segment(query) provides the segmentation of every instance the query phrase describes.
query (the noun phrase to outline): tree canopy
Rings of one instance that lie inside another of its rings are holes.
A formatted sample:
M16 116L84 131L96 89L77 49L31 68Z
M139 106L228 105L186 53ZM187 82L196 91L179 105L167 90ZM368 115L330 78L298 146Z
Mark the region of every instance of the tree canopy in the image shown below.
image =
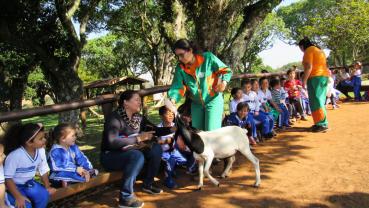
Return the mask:
M336 65L344 65L349 64L356 60L369 60L368 54L369 38L369 2L366 0L347 0L343 1L329 0L304 0L279 9L278 14L284 21L287 27L290 31L287 35L293 43L306 36L317 42L320 46L328 48L332 51L333 61Z

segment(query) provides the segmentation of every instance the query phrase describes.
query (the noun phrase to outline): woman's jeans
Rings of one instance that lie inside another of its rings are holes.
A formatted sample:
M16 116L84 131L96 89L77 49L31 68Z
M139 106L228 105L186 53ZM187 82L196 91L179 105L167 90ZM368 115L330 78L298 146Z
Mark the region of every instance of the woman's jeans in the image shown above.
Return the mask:
M121 189L121 198L125 199L130 198L134 196L134 192L133 187L137 176L140 172L143 166L146 159L147 165L147 172L144 179L143 184L146 188L147 187L151 186L154 180L154 178L158 173L161 161L162 150L161 146L156 143L152 145L151 149L136 150L120 151L106 151L101 153L101 163L104 168L108 171L122 171L123 173Z

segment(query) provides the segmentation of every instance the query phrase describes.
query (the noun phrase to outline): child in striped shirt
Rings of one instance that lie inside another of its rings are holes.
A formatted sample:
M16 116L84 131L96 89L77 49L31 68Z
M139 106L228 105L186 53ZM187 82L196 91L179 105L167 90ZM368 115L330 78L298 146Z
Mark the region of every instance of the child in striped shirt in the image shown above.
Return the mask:
M275 104L276 102L277 108L277 109L280 113L279 119L278 122L278 128L282 129L288 127L286 128L290 127L289 122L289 120L290 114L285 104L286 94L287 94L281 86L280 80L278 79L272 79L270 83L272 90L271 88L272 99Z

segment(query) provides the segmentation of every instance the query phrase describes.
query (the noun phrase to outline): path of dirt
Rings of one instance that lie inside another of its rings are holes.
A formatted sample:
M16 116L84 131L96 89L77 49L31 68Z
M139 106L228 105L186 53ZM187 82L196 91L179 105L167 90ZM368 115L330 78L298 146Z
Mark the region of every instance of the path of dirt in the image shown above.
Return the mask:
M205 188L201 191L194 191L197 182L192 180L180 170L181 178L178 182L181 188L173 191L165 189L165 193L158 196L153 196L140 192L138 184L136 188L138 196L145 201L145 208L216 207L284 207L356 207L360 208L369 207L369 103L344 103L339 110L329 110L328 118L331 130L326 133L313 134L305 130L312 125L312 121L298 123L291 129L286 132L279 134L277 138L259 145L254 151L261 162L262 183L260 188L256 189L251 186L254 182L254 173L250 163L239 155L229 178L221 180L221 188L215 187L205 178ZM117 207L118 188L107 192L92 196L75 205L79 207ZM213 171L213 175L219 174L222 165L217 165Z

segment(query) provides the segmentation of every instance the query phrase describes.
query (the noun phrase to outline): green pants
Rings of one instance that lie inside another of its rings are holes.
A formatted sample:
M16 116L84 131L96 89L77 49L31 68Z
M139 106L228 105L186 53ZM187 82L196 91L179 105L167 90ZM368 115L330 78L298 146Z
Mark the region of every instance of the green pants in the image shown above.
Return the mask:
M328 123L327 118L327 114L325 106L326 97L328 81L328 77L319 76L317 77L313 77L308 79L307 84L309 100L310 108L311 106L312 116L314 121L314 125L327 127Z
M224 102L222 94L220 94L212 100L204 106L202 104L198 104L193 102L191 106L192 126L200 130L209 131L221 128L222 119L224 107Z

